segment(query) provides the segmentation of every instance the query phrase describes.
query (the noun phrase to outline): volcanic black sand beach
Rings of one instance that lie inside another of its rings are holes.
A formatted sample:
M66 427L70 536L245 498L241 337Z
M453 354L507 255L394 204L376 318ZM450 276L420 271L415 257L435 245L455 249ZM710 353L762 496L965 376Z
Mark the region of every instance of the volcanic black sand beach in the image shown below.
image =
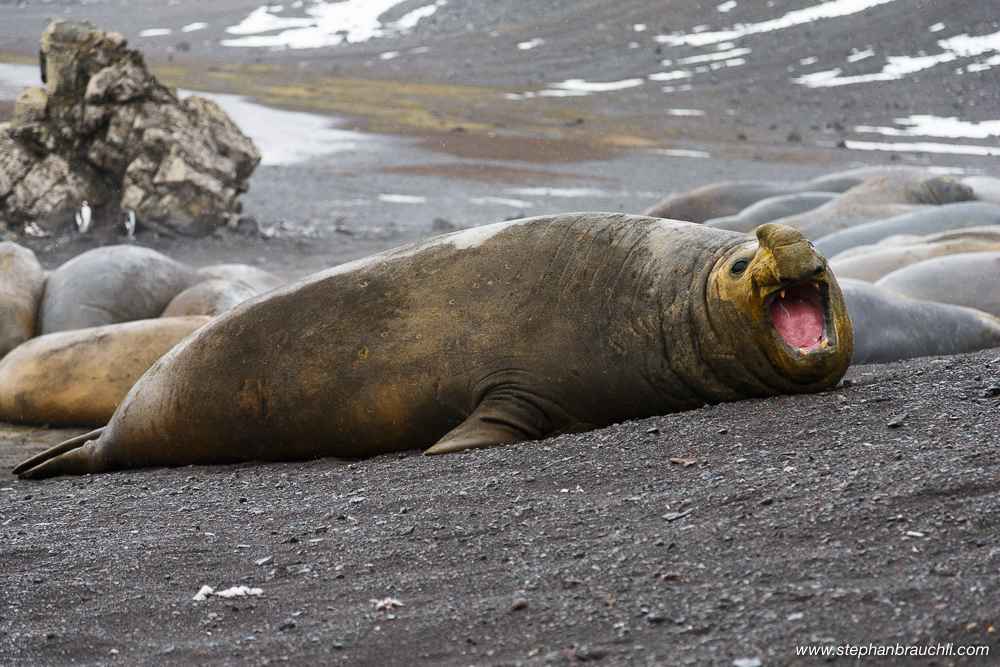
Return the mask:
M851 368L840 387L820 394L726 404L543 441L438 457L410 453L366 460L149 469L34 482L0 479L0 665L136 664L565 665L997 665L1000 630L1000 349L972 354ZM448 0L409 28L316 49L286 45L222 46L259 6L224 0L217 2L0 3L0 61L22 66L35 62L39 34L53 18L85 19L125 34L163 80L194 91L241 95L280 111L335 115L340 145L304 160L280 152L311 143L288 130L316 116L281 116L263 133L280 139L253 176L243 212L257 223L192 240L140 233L136 242L195 265L247 261L290 279L440 232L519 217L573 210L641 211L667 194L718 180L800 180L862 164L912 164L955 174L996 173L997 136L974 137L966 125L1000 118L997 24L991 2L837 1L843 15L795 22L819 0L723 3ZM2 425L0 429L0 471L83 430ZM18 238L50 269L113 236ZM244 584L260 594L192 600L204 585L220 591ZM389 8L384 25L433 3L409 0ZM926 656L854 657L850 646L872 652L922 650ZM310 7L290 4L263 13L294 20ZM809 657L798 652L839 648L844 656ZM959 655L972 646L990 656Z

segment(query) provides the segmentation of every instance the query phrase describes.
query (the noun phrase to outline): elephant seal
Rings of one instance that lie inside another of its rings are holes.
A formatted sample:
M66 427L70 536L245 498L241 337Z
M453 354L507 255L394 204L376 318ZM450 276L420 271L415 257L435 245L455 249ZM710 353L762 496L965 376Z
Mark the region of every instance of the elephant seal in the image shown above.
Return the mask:
M879 219L883 219L916 211L929 205L939 205L970 200L974 197L972 189L947 176L937 176L917 181L913 175L882 176L871 179L847 191L835 199L810 211L779 219L774 222L799 229L806 237L814 240L840 230Z
M749 206L761 200L800 192L803 184L759 181L739 182L724 181L710 184L679 194L672 195L645 210L643 215L661 218L703 223L711 219L735 215Z
M930 172L912 167L865 167L825 175L806 181L791 182L751 181L744 182L724 181L706 185L682 193L671 195L645 211L643 215L696 222L705 222L710 219L736 215L746 208L764 199L810 191L842 193L872 178L879 177L902 177L921 180L934 176Z
M817 191L824 191L842 193L873 178L882 177L901 177L917 182L933 177L934 173L920 167L902 166L887 167L883 166L861 167L827 174L808 180L809 189Z
M207 317L180 317L137 321L42 335L24 343L0 361L0 420L38 424L100 426L106 424L135 382L161 357L185 337L212 319Z
M257 295L259 291L241 282L235 282L230 280L210 279L194 285L181 292L171 300L160 316L167 317L202 315L214 317L227 311L246 300Z
M874 284L878 286L907 296L974 308L1000 317L1000 251L969 253L933 258L907 266L887 274Z
M135 246L122 245L98 248L85 252L56 269L48 278L39 313L40 330L41 334L158 317L174 297L183 290L205 279L192 268L152 250Z
M1000 225L950 231L924 236L901 235L889 237L873 245L851 248L828 260L833 272L840 278L850 278L864 280L873 283L888 274L906 266L937 257L979 252L1000 251Z
M454 232L335 267L251 299L218 318L168 353L137 383L101 434L68 441L19 465L15 473L31 478L157 465L230 463L251 460L300 460L328 456L363 457L422 447L435 454L589 430L625 420L751 397L817 391L834 385L848 368L852 347L851 325L838 288L823 259L795 229L765 224L753 236L686 223L612 213L577 213L518 220Z
M259 293L265 292L287 283L288 281L272 273L253 266L242 264L223 264L208 266L198 269L198 273L208 278L234 281L242 283L254 289Z
M761 200L744 209L735 215L710 219L703 224L717 228L750 233L757 227L768 222L814 209L838 197L838 193L828 192L813 192L808 191L782 195Z
M863 281L848 279L839 280L853 325L855 338L853 364L885 363L923 356L952 355L1000 346L1000 319L975 309L907 297Z
M42 296L45 283L45 273L31 250L10 242L1 242L0 247L0 358L34 335L38 307Z
M902 234L922 236L945 231L973 227L1000 225L1000 206L982 202L962 202L932 207L882 220L877 220L833 233L822 237L814 242L817 250L826 257L833 257L850 248L873 244L888 237Z

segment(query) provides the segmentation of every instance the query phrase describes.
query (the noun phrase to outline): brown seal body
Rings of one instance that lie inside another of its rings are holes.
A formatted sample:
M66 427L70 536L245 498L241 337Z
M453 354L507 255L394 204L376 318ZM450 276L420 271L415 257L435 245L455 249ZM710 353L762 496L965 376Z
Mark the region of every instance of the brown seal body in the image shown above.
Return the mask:
M162 356L189 334L210 321L208 317L180 317L146 320L54 333L37 337L23 344L0 361L0 420L39 424L99 426L106 424L136 381Z
M227 463L251 460L298 460L326 456L356 457L419 448L441 453L589 430L625 420L757 396L816 391L834 385L848 368L853 338L842 296L824 261L795 230L766 224L753 236L685 223L618 214L588 213L551 216L495 224L444 235L327 270L239 305L172 350L138 382L96 441L69 441L20 465L15 471L29 478L155 465Z
M0 358L34 335L36 317L45 284L45 275L43 270L32 251L10 242L2 242L0 246Z
M152 250L134 246L122 245L103 247L85 252L59 267L48 278L39 314L39 332L45 334L55 332L158 317L174 297L183 290L205 279L192 268Z
M258 291L243 283L229 280L209 279L188 288L173 298L162 313L160 317L169 317L202 315L214 317L227 311L246 300L257 295Z

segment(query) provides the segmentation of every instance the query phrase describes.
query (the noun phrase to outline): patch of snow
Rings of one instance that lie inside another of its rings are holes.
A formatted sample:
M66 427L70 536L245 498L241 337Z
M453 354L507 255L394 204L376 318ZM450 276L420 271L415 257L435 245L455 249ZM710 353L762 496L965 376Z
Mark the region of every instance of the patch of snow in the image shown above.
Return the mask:
M342 43L358 43L409 30L421 20L432 15L447 0L441 0L415 9L405 15L397 22L385 25L378 18L405 0L343 0L339 2L317 2L305 9L306 17L291 17L277 16L284 8L280 5L272 7L262 6L254 10L240 23L226 28L227 33L235 35L248 35L240 38L221 40L222 46L243 47L285 47L295 49L317 48L338 45ZM282 31L271 35L260 35L260 33Z
M642 152L649 154L671 157L704 158L710 158L712 154L702 151L679 149L658 149L648 149Z
M475 197L469 199L470 203L477 205L484 205L493 204L504 205L519 208L531 208L535 205L530 202L521 200L495 197Z
M905 143L901 142L866 142L849 140L845 142L846 148L855 150L874 151L907 152L922 152L929 153L986 156L1000 156L1000 147L948 144L924 142Z
M863 51L859 51L855 49L853 53L847 57L847 62L852 63L860 61L868 58L874 56L874 51L870 47Z
M962 58L977 57L990 52L1000 52L1000 32L973 37L965 34L937 41L938 46L944 50L939 54L915 56L888 56L881 72L842 77L840 68L793 78L792 82L812 88L821 87L831 87L879 81L890 81L900 79L907 75ZM982 63L974 63L967 66L966 70L972 72L985 70L1000 64L1000 56L995 56Z
M529 41L523 42L517 44L517 48L520 50L529 50L536 47L544 44L546 40L539 38L535 38Z
M722 13L727 13L733 9L737 6L737 2L734 0L728 0L728 1L716 6L716 10Z
M857 13L896 0L832 0L814 6L788 12L782 17L758 23L737 25L721 31L713 32L701 32L696 28L689 35L663 35L655 37L656 41L674 46L686 45L701 46L740 38L749 35L771 32L809 23L821 19L842 17Z
M669 115L678 116L704 116L706 111L695 109L668 109L667 112Z
M983 139L993 136L1000 136L1000 120L982 121L977 123L961 120L956 117L943 118L930 115L914 115L907 118L895 119L896 124L906 126L905 128L857 126L853 129L857 132L876 133L888 136L926 136L948 138L962 138Z
M204 22L196 22L186 25L181 28L181 31L185 33L192 32L200 30L207 28L209 24Z
M747 48L736 49L701 55L678 59L677 64L682 65L723 60L745 55L752 53L752 49Z
M389 203L412 204L422 204L428 201L426 197L400 194L378 194L378 200Z
M654 73L647 76L647 79L654 81L666 81L692 77L692 72L688 70L673 70L675 71Z
M172 33L172 29L168 28L154 28L142 30L138 34L139 37L153 37L170 35Z

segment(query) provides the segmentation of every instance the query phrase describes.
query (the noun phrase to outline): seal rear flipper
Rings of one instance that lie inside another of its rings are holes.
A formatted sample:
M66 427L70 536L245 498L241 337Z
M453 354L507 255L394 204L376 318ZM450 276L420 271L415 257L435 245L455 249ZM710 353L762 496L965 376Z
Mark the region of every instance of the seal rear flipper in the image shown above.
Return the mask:
M482 448L540 438L553 429L550 421L543 411L530 401L520 397L495 397L484 401L463 423L448 433L433 446L423 453L429 455L458 452L467 449Z
M12 473L26 479L38 479L71 473L82 474L90 471L88 466L83 466L84 460L81 460L80 451L88 442L98 439L105 431L104 427L65 441L21 463L13 469ZM89 461L89 456L85 456L85 460Z

